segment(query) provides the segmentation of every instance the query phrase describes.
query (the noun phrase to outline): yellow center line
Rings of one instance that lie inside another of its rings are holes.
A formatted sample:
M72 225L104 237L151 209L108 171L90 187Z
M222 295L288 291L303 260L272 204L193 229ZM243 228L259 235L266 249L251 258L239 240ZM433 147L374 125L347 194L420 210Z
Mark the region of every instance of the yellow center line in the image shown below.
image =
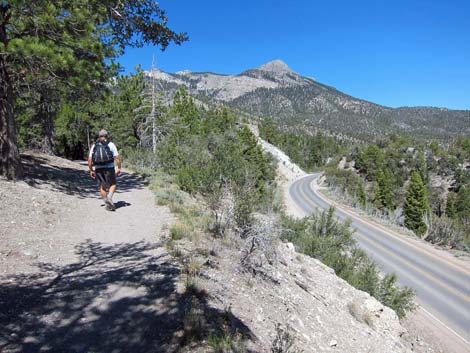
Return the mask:
M374 246L379 248L386 253L399 261L404 264L418 272L444 289L448 291L462 299L466 302L470 302L470 296L467 297L466 295L452 288L443 282L413 264L387 249L375 241L357 232L356 234L366 241ZM299 188L299 191L304 200L314 207L317 207L311 199L305 194L301 188Z
M393 237L404 244L414 248L414 249L435 259L443 263L452 267L462 273L470 277L470 271L461 267L453 262L442 258L431 252L415 245L409 241L403 239L403 236L393 231L375 223L372 221L368 221L367 225L380 231L384 232L388 235ZM329 199L325 196L311 188L309 183L310 189L321 199L325 202L331 204L339 209L348 215L362 222L359 215L345 208L337 202Z
M402 263L408 266L416 271L420 273L427 278L448 291L459 297L465 301L470 303L470 296L467 297L466 295L452 288L443 282L426 272L421 269L415 265L397 255L376 242L359 233L356 233L359 237L367 242L373 246L379 248L383 251L389 255L393 257Z

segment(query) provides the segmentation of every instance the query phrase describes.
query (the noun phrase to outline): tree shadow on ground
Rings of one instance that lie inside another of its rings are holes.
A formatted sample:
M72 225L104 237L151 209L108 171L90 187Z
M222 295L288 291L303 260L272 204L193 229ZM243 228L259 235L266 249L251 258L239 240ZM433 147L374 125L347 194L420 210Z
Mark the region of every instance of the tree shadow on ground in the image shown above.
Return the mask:
M238 319L231 314L210 306L207 294L202 291L177 291L181 272L178 264L155 245L141 242L132 244L105 245L88 241L77 246L76 251L80 261L62 267L50 264L38 264L39 273L0 278L0 352L111 352L115 353L134 352L178 352L183 344L188 344L188 338L195 339L188 324L188 314L193 312L195 300L201 315L198 340L205 340L210 333L219 329L220 321L229 322L246 341L254 339L249 329Z
M38 156L26 155L22 155L22 161L25 171L25 177L24 181L33 187L39 187L46 184L51 187L52 190L64 193L70 195L74 195L83 198L95 198L99 197L99 186L96 180L91 179L88 172L79 168L59 167L51 165L47 159ZM124 173L119 177L117 177L117 193L120 193L132 190L144 188L147 184L144 178L134 174Z

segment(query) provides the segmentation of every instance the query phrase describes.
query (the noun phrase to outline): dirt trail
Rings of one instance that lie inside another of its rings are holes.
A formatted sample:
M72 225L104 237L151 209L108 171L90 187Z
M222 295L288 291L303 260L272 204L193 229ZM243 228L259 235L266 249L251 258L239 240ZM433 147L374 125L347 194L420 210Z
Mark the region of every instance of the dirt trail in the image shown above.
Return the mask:
M118 180L118 190L114 198L117 208L115 212L106 211L99 196L97 185L88 177L85 165L35 153L28 153L24 158L28 175L24 183L0 182L0 352L169 352L180 330L178 317L182 315L179 268L167 253L163 244L165 229L173 220L169 210L155 205L153 194L140 177L126 172Z
M124 172L122 176L118 178L119 187L114 197L114 201L117 209L113 212L105 210L104 204L98 196L88 198L80 200L77 212L80 216L73 219L69 227L71 233L76 233L72 235L81 240L84 238L107 244L126 243L132 243L140 241L155 242L159 240L162 227L169 224L172 218L167 209L156 207L154 194L147 188L139 177Z

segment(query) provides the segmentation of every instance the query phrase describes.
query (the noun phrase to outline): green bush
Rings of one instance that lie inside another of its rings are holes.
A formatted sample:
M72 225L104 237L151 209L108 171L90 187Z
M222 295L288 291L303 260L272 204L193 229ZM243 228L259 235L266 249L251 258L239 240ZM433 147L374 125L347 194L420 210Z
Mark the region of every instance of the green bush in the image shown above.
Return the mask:
M218 193L226 185L230 185L236 190L240 190L235 196L239 196L238 211L240 222L244 224L248 219L248 214L264 205L270 204L274 193L275 166L272 158L265 154L251 131L245 126L240 127L232 113L227 108L217 108L206 111L197 107L184 90L180 90L175 97L174 105L169 112L172 118L174 128L169 131L159 144L157 154L163 170L167 173L175 176L175 180L181 189L191 194L201 194L207 197ZM250 193L245 192L240 191L246 189Z
M155 196L157 204L161 206L168 205L170 202L171 197L170 195L170 191L167 189L160 189L155 191Z
M299 251L320 260L326 265L334 269L337 275L345 280L356 288L364 291L375 297L383 304L395 310L399 317L404 317L406 313L413 309L413 291L409 288L399 288L396 283L396 275L388 275L381 279L378 268L367 256L364 252L356 247L356 243L352 236L353 232L350 228L350 222L341 223L334 218L334 209L330 207L328 211L313 215L302 220L297 220L287 217L283 217L283 227L287 230L284 236L285 239L294 243Z
M215 353L222 353L231 351L233 340L232 336L228 334L221 334L211 333L208 338L208 345L212 348Z
M173 225L172 225L170 229L170 238L173 240L179 240L188 235L190 231L187 225L181 223L177 223Z
M413 301L414 294L413 290L407 287L402 288L398 287L397 283L397 278L395 274L387 274L380 282L380 283L376 297L380 302L396 311L399 318L405 317L408 312L414 310L415 307Z
M128 168L132 169L141 174L152 175L159 166L159 158L156 154L149 150L144 148L128 148L121 151L120 153L123 161L123 165Z
M352 170L338 169L335 164L330 166L326 167L324 173L327 185L331 187L339 188L341 192L346 193L352 197L360 206L364 207L367 203L367 195L364 189L364 183L363 179L359 176Z

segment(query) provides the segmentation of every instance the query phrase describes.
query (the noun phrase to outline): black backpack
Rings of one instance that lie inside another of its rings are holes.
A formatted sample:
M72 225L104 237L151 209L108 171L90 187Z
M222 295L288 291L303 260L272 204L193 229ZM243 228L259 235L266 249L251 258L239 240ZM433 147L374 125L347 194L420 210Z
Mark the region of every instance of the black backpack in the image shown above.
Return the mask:
M93 164L96 165L103 165L114 161L114 157L112 152L109 147L109 141L104 141L98 140L95 144L94 150L92 156Z

